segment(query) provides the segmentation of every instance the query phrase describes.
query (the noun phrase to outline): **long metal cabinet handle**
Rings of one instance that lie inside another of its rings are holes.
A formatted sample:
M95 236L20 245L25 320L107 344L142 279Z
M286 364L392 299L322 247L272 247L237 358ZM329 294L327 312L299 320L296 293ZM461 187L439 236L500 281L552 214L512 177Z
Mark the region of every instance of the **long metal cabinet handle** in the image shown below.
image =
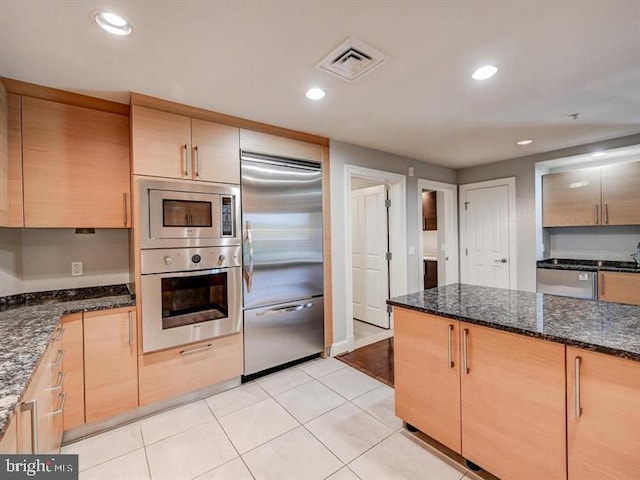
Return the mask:
M608 224L609 222L608 208L608 204L604 202L603 206L604 220L604 224Z
M23 402L20 407L20 411L23 412L30 411L31 429L31 449L33 454L37 454L39 449L38 442L38 413L37 400L32 400L27 402Z
M128 223L128 203L127 194L125 191L123 194L123 218L124 226L126 227Z
M51 415L58 415L63 413L65 403L66 399L66 392L61 392L58 397L60 400L59 407L55 410L51 411Z
M603 273L602 275L600 275L598 279L600 283L600 296L603 297L604 297L605 291L605 277Z
M254 262L253 258L254 254L253 249L253 243L251 227L251 224L248 220L246 223L247 241L249 256L249 264L248 271L246 276L246 280L247 292L250 293L251 291L253 274L254 272Z
M580 418L582 411L580 393L580 377L581 357L575 357L575 410L574 414L576 418Z
M453 368L455 364L454 365L453 356L453 341L454 325L450 324L449 326L448 324L448 368Z
M282 313L286 313L298 311L312 307L314 305L311 303L301 304L292 306L276 308L272 309L262 312L256 314L256 316L261 316Z
M598 224L599 222L598 204L594 204L593 208L594 216L594 224Z
M184 175L187 176L189 175L189 167L188 162L189 164L188 151L188 144L184 144L183 146L184 154L183 160L184 166Z
M129 311L128 313L129 333L129 339L128 339L130 347L134 346L133 345L133 328L132 315L132 311Z
M58 383L51 388L52 392L54 390L58 390L63 388L64 380L66 375L66 371L62 370L63 371L58 372Z
M54 336L53 341L58 341L62 340L65 329L65 328L61 326L59 327L58 328L55 337Z
M463 369L465 374L469 374L470 370L468 364L468 343L467 341L469 333L469 329L464 329L463 332Z
M190 350L184 350L180 351L180 355L187 355L199 352L210 349L212 346L212 344L208 344L205 346L201 347Z
M50 366L57 366L61 365L64 357L65 352L62 348L57 351L57 355L55 361L50 364Z
M199 177L199 155L198 146L194 146L195 160L195 176L198 177Z

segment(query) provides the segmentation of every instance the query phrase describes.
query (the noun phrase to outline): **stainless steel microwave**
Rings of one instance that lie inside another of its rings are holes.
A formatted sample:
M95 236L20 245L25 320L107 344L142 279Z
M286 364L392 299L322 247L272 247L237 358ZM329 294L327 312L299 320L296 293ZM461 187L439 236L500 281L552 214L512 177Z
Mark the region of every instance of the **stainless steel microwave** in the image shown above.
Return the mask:
M140 223L140 245L142 249L176 247L223 246L241 244L238 229L240 222L240 193L239 186L185 181L173 181L139 180Z

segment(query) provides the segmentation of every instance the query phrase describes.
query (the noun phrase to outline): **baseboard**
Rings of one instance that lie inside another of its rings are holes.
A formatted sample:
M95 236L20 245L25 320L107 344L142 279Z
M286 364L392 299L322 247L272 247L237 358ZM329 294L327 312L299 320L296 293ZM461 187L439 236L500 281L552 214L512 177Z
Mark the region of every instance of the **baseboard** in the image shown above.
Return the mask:
M354 336L350 336L346 339L332 344L330 348L330 356L333 357L353 350L354 346Z

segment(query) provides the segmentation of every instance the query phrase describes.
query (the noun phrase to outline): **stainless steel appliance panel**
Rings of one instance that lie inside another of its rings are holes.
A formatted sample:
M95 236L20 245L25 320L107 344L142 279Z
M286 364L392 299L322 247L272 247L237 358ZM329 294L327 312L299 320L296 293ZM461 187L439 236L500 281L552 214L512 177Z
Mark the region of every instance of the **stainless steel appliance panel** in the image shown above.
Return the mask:
M244 309L321 295L323 291L322 208L322 173L318 164L265 161L243 152L241 165L242 175L243 267Z
M245 310L244 315L244 334L245 376L276 366L308 356L322 352L324 348L324 310L323 297L294 301L264 308Z
M571 270L551 269L537 268L537 292L583 299L597 299L597 272Z
M241 250L240 246L226 246L224 247L208 247L181 249L163 249L141 250L141 272L143 275L148 274L200 270L219 268L241 267Z

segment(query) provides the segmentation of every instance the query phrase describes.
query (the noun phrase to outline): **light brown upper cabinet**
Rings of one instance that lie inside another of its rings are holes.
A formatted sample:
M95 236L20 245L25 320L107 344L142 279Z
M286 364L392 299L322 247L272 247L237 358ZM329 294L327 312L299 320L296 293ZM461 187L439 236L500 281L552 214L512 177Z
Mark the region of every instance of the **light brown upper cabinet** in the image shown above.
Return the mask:
M240 129L240 148L245 151L305 160L321 162L324 154L322 145L260 132L244 129Z
M640 162L582 169L543 175L543 227L563 226L618 225L633 225L640 224Z
M2 86L0 84L0 191L2 196L0 203L0 226L13 227L24 227L23 210L21 134L21 117L20 96L13 94L5 94Z
M132 109L132 128L133 172L137 175L143 175L224 183L239 184L240 180L239 153L239 129L237 128L172 113L165 112L134 105Z
M22 97L22 130L24 205L24 227L46 227L129 228L131 223L130 208L129 125L128 116L29 97Z

